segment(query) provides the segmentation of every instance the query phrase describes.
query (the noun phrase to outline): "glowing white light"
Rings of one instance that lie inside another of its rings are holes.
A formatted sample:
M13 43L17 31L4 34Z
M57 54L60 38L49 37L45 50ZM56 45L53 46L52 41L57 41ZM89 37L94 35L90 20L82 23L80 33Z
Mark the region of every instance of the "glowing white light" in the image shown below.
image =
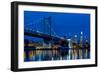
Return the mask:
M74 36L77 37L77 35Z
M83 33L84 32L81 32L81 36Z

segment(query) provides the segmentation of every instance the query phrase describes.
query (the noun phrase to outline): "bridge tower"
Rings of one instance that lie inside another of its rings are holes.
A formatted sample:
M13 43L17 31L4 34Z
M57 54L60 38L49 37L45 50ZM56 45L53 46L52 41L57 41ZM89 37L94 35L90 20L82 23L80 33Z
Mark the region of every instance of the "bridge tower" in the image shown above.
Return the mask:
M43 20L43 32L46 34L51 35L51 17L44 17Z
M43 33L51 36L51 17L50 16L48 17L44 17L43 20ZM44 39L44 41L43 46L50 47L51 47L51 40L48 40Z

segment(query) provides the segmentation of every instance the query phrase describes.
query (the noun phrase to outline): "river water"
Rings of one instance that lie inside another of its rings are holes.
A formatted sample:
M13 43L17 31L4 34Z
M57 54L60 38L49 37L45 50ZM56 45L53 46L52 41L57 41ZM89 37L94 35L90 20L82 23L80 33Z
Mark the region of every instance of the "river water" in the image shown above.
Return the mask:
M44 50L27 50L29 51L24 50L24 60L25 62L34 61L48 61L61 60L69 60L82 59L90 59L90 50L86 49L74 49L70 48L72 49L69 48L65 49L67 48L63 49L61 47L61 50L52 50L50 49L46 50L48 49Z

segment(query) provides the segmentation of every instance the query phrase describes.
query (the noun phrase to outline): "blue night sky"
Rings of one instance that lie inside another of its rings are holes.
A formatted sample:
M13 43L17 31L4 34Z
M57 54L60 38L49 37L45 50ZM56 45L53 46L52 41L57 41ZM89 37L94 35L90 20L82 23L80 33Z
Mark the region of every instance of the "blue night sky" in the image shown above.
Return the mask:
M78 35L78 39L80 36L80 32L82 31L84 36L85 34L88 40L90 40L90 14L86 14L72 13L65 13L51 12L43 12L29 11L24 11L24 25L31 24L29 23L34 23L40 19L40 18L47 17L51 17L52 19L51 18L52 23L51 21L51 26L55 32L58 36L65 36L66 34L67 37L71 36ZM30 28L35 28L33 27L32 27ZM24 28L26 28L25 26ZM33 25L34 27L34 24Z

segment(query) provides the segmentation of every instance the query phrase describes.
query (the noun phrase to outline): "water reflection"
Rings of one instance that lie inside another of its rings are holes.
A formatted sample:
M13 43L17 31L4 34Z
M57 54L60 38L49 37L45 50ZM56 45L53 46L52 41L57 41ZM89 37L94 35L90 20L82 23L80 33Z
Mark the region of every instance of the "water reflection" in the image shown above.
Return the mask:
M55 49L54 50L48 49L47 48L40 50L42 49L34 50L30 48L30 50L25 50L24 53L24 60L25 62L34 61L44 61L57 60L69 60L82 59L89 59L90 57L90 50L86 49L77 49L67 48L61 47L63 48Z

